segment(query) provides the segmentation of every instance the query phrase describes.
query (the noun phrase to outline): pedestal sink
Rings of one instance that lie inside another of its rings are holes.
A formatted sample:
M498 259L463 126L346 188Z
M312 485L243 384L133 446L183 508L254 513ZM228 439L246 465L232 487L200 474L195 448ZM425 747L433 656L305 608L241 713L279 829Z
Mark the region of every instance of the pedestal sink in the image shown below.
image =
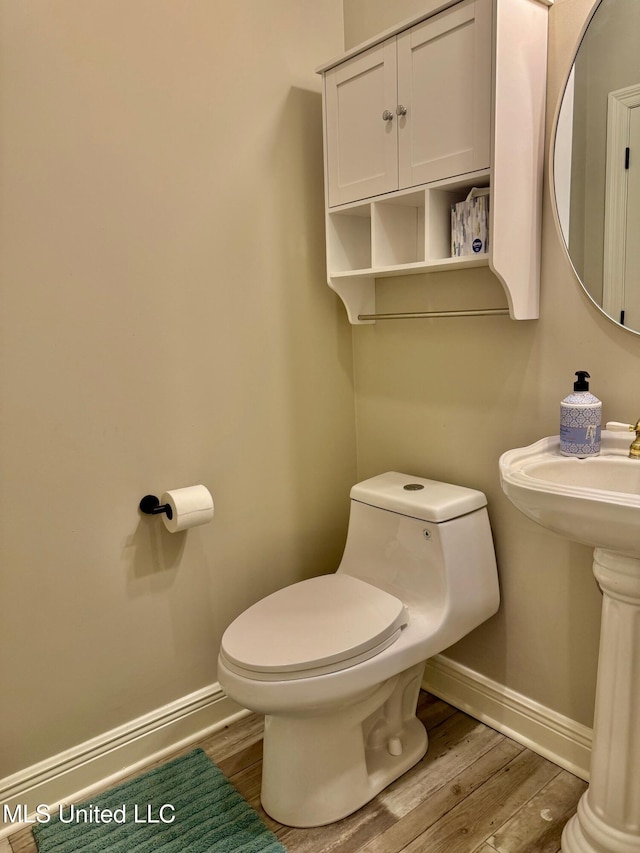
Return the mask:
M569 539L595 547L593 569L603 594L603 603L591 765L590 784L579 804L577 813L565 827L562 838L562 853L640 853L640 460L627 458L632 434L603 430L600 456L583 459L564 457L559 452L559 437L545 438L527 447L510 450L502 455L499 463L502 489L514 505L533 521Z

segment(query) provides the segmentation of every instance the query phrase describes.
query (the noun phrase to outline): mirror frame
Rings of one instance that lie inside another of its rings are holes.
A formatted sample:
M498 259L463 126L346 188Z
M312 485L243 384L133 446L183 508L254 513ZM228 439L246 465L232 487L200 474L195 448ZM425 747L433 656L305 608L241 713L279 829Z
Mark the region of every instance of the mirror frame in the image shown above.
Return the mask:
M609 314L603 308L590 293L576 269L570 254L569 249L560 221L556 188L556 157L557 137L559 120L570 77L574 68L576 59L588 28L594 16L604 0L593 0L593 4L582 26L573 51L572 59L567 70L555 110L551 128L549 150L549 174L551 205L556 229L567 258L577 281L583 293L596 309L611 323L619 329L638 336L640 331L623 325Z

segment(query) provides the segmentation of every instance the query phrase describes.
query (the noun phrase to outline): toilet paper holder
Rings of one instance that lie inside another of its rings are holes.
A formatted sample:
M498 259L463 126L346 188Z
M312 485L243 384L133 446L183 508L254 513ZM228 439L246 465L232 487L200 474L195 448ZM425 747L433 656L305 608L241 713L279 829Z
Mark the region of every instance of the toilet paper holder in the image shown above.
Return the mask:
M158 497L154 495L146 495L140 500L139 508L143 513L155 515L165 513L170 521L173 517L173 513L170 504L160 504L160 501Z

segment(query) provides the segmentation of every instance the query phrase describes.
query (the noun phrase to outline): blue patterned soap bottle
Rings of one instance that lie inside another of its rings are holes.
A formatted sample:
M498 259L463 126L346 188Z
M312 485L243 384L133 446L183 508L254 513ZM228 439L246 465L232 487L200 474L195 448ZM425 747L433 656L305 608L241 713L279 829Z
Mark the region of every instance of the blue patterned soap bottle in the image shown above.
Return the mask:
M562 455L582 458L598 455L600 451L601 420L602 406L601 401L589 392L589 383L585 380L591 377L587 371L576 371L578 379L574 384L574 392L561 402L560 434L560 451Z

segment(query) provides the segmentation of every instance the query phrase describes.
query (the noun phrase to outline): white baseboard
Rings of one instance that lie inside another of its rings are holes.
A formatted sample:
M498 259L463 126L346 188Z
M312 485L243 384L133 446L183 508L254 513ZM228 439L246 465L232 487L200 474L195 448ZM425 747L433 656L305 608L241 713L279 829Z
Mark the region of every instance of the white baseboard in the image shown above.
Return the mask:
M588 782L592 739L592 729L578 723L442 655L438 655L427 661L423 682L424 689L555 763Z
M17 773L0 781L0 820L4 815L4 805L12 816L19 805L31 815L40 803L53 807L62 802L89 798L97 791L116 784L126 775L220 729L248 713L227 697L217 682ZM423 683L425 689L580 777L588 781L592 730L441 655L427 661ZM17 831L28 824L0 821L0 839Z
M60 803L91 797L96 791L115 784L126 775L153 761L158 760L192 742L200 739L249 713L228 698L217 682L114 729L10 776L0 780L0 838L17 831L29 824L4 820L5 815L32 814L38 805L56 806Z

